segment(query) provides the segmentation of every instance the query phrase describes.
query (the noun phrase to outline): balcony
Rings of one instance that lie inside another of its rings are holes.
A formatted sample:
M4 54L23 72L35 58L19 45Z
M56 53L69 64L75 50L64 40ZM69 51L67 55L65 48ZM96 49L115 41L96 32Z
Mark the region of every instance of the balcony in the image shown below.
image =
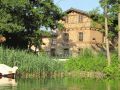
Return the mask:
M69 42L67 42L63 41L62 43L62 47L69 47Z

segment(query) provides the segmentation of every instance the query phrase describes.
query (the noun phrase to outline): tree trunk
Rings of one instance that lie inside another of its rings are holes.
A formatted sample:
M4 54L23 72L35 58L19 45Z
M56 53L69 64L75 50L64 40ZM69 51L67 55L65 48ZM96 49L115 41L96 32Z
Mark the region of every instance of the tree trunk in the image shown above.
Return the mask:
M120 60L120 7L119 5L119 9L118 18L118 60Z
M110 67L111 61L110 55L109 44L108 31L108 21L107 10L107 6L105 6L105 32L106 44L106 50L108 63L108 67L109 65Z

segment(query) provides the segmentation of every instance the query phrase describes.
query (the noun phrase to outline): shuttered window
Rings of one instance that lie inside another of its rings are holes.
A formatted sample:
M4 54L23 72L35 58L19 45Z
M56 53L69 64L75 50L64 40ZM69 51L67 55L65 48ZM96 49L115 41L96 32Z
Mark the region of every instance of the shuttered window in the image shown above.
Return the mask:
M63 41L68 42L69 40L69 34L67 33L63 33Z
M83 32L79 32L79 41L83 41Z
M83 22L83 16L81 15L79 15L79 23Z

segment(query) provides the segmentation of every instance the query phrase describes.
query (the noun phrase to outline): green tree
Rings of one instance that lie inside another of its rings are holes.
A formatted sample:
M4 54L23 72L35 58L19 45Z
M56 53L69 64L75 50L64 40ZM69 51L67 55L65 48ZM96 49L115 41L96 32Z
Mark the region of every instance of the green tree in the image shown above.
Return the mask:
M110 14L111 12L113 16L114 15L118 16L117 20L118 22L118 26L117 24L118 28L118 58L120 61L120 0L108 0L108 5L110 10Z
M40 37L41 34L34 35L37 34L35 33L41 31L41 27L54 29L62 25L58 23L58 22L64 14L63 14L62 10L53 3L53 0L0 0L0 15L1 13L0 20L1 18L0 25L0 33L6 36L8 38L6 39L13 38L26 39L30 41L33 39L31 37L37 36L37 38ZM36 39L34 39L35 41L36 43Z
M109 4L111 7L111 12L116 13L114 14L118 14L118 58L120 61L120 0L110 0L109 3Z
M99 22L101 26L101 28L106 28L105 30L105 34L107 35L105 35L108 40L108 44L112 45L115 49L116 48L117 42L116 43L118 37L118 57L120 53L119 46L120 42L119 37L119 27L120 29L119 23L120 21L118 20L120 19L119 16L118 12L119 14L119 9L120 5L119 4L120 0L100 0L100 3L102 7L104 10L104 14L99 13L98 10L99 9L96 9L90 12L90 15L96 23L96 20L98 24ZM104 26L104 19L105 21L106 24ZM118 18L117 16L118 13ZM108 31L109 28L109 33ZM107 47L107 42L106 45ZM108 50L107 52L109 52ZM108 54L107 56L109 56Z

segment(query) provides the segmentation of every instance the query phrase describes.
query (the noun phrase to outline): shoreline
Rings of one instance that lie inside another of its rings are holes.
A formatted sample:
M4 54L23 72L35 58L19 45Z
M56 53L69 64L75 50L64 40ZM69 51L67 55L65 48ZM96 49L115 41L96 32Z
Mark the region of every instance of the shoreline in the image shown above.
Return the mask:
M28 78L49 78L49 77L53 78L62 77L60 78L65 77L75 77L88 78L92 78L101 79L106 77L106 74L102 72L96 71L98 72L90 71L72 71L70 72L48 72L34 73L18 73L17 72L16 77L19 76L17 77Z

